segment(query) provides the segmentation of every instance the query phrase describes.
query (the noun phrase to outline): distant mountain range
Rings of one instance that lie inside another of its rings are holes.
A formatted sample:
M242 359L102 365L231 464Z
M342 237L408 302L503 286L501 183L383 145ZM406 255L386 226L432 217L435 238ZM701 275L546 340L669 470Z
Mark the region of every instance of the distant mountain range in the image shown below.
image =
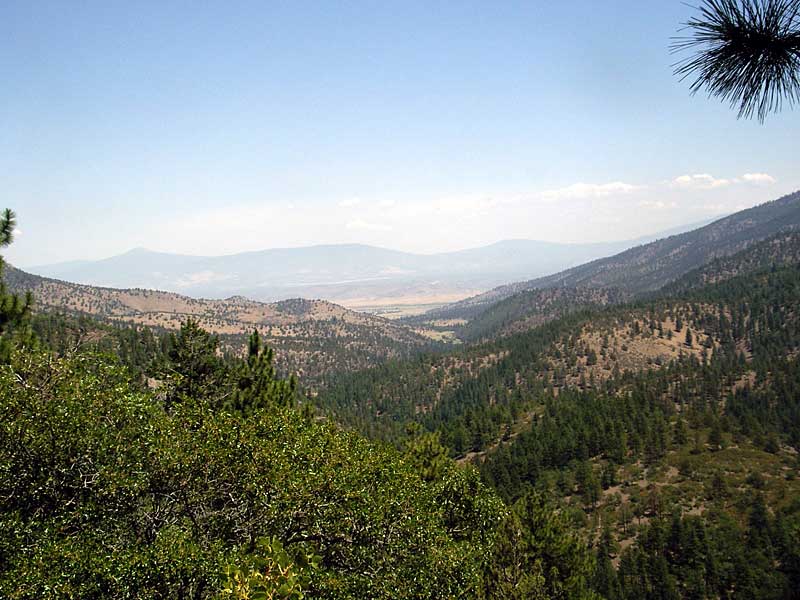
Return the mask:
M75 261L29 268L30 272L43 276L78 283L105 287L155 289L179 293L192 297L218 299L237 295L263 301L276 301L295 297L322 298L352 306L441 303L459 299L510 281L543 276L602 257L612 255L631 247L698 226L694 224L635 240L606 243L580 244L564 244L525 240L510 240L474 249L429 255L408 253L363 245L335 245L266 250L222 256L191 256L156 252L140 248L107 259L94 261Z
M513 331L535 325L565 312L593 305L623 302L663 288L695 269L712 264L714 271L725 268L721 259L734 255L782 232L800 231L800 191L783 197L717 220L702 227L634 247L613 256L592 261L545 277L503 285L478 295L438 308L405 321L417 325L462 322L462 335L467 339L491 336L503 331ZM774 251L781 238L774 243L766 246L754 255L760 257Z

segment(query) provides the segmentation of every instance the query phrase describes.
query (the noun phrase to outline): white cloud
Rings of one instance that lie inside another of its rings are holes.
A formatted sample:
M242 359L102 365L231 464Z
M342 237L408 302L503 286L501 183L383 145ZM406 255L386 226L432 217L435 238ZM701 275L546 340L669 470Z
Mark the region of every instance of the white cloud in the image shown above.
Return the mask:
M684 175L674 178L671 183L672 187L683 189L706 190L721 188L743 183L756 184L762 185L776 183L775 178L765 173L746 173L740 177L731 179L717 178L709 174L705 173L704 174Z
M562 188L542 192L541 197L549 201L572 199L605 198L614 195L629 194L640 189L642 187L627 183L618 181L602 184L596 184L578 183Z
M581 242L630 239L714 215L734 212L741 205L749 206L771 199L770 176L754 171L722 180L707 174L691 175L638 184L610 178L600 183L579 182L559 188L487 189L445 195L404 197L400 195L321 198L291 207L285 200L268 201L230 206L190 214L176 213L172 219L163 219L152 225L154 239L170 240L169 247L142 239L136 245L153 245L162 250L205 255L223 254L274 247L290 247L345 242L369 244L412 251L435 252L477 246L511 238L541 239L550 241Z
M392 227L387 225L376 223L366 221L362 219L356 219L345 224L348 230L377 231L391 231Z
M707 173L705 174L683 175L675 178L672 182L672 186L687 189L712 189L729 186L732 182L728 179L719 179Z
M742 176L742 180L748 183L761 184L772 184L776 183L776 179L768 174L764 173L746 173Z

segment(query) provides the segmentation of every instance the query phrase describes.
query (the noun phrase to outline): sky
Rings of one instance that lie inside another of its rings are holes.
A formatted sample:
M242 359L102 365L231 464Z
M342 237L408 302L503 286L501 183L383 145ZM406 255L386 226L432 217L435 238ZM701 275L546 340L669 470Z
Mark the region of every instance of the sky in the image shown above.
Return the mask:
M512 238L584 243L628 239L739 210L800 189L796 148L800 111L786 110L760 123L742 120L726 105L702 95L693 96L672 73L671 39L694 10L680 1L462 2L53 2L7 1L0 4L0 202L19 214L18 238L3 254L18 266L107 257L138 247L190 254L214 255L269 248L349 242L427 253L472 247Z

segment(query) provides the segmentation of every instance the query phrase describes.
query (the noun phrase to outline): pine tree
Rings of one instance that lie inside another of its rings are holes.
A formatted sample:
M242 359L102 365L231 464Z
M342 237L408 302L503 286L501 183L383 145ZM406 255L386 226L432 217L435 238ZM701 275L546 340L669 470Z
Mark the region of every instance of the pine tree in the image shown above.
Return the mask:
M604 530L597 548L597 557L594 578L594 589L606 600L616 600L621 597L622 592L620 588L616 570L615 570L611 561L611 557L617 554L619 548L612 534L610 527L606 524Z
M3 277L4 261L0 256L0 362L7 362L12 347L15 342L30 342L32 338L30 327L30 315L33 302L32 294L27 293L24 298L8 293ZM7 247L13 242L13 238L16 227L16 216L14 212L6 208L0 216L0 247Z
M710 486L710 494L713 499L718 500L722 500L726 498L728 494L728 487L724 477L720 471L716 471L712 479Z
M548 505L540 495L531 493L517 502L499 528L495 540L493 555L485 581L484 598L498 598L521 600L569 599L574 600L599 600L598 595L589 587L596 571L594 554L587 548L580 535L573 531L565 516Z
M587 366L592 366L596 365L598 360L596 351L594 349L590 349L587 355Z
M601 486L605 491L616 484L616 467L613 462L609 461L602 471L601 476Z
M197 321L191 318L183 323L179 332L170 335L167 355L168 363L164 376L173 383L166 397L167 404L190 398L196 400L204 399L216 402L227 374L219 354L219 340L216 336L201 328Z
M723 444L723 433L721 424L720 419L715 419L710 431L709 435L708 442L712 450L718 450L722 448Z
M684 419L679 417L676 422L674 427L673 436L673 443L677 446L681 446L685 445L688 441L688 431Z
M581 461L578 465L576 474L576 478L578 485L578 491L585 503L595 507L602 494L601 486L594 472L591 464L587 461Z
M293 377L288 380L277 379L273 362L273 350L262 343L258 330L254 330L248 340L248 354L235 375L236 379L236 388L232 399L225 403L228 408L246 414L251 414L257 410L271 406L290 407L294 406L295 402L296 381Z

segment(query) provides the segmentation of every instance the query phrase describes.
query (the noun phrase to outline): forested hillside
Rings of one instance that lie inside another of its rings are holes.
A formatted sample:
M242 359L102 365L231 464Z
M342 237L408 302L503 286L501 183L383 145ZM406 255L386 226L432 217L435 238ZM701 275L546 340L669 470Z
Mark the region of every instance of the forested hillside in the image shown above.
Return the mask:
M734 333L736 350L752 361L752 351L754 331L767 336L767 326L785 331L795 319L794 276L800 255L797 251L800 236L792 233L773 237L731 257L693 271L658 294L638 302L591 309L575 310L524 333L501 337L487 343L467 346L455 352L422 355L409 361L394 361L361 374L344 376L321 397L341 412L340 418L395 430L393 423L411 418L432 424L439 419L453 426L452 411L470 405L499 415L508 403L497 398L512 395L511 407L525 404L524 395L549 389L556 393L564 387L593 387L594 383L645 370L659 370L677 359L713 359L723 348L722 335L711 328L732 323L738 313L740 321ZM756 302L770 304L781 309L766 326L751 323L749 314ZM791 355L793 347L786 347L783 355ZM506 413L500 421L509 421Z
M800 422L798 351L800 344L800 271L796 259L797 235L783 235L691 273L659 295L634 303L574 312L529 331L441 356L432 355L387 365L363 374L344 378L319 398L337 417L371 435L402 443L410 420L435 433L453 456L478 465L485 479L509 503L535 490L554 499L597 547L602 593L609 598L658 597L655 590L666 590L667 597L724 597L732 587L747 590L746 597L784 597L783 577L796 572L796 543L800 490L797 478ZM698 535L707 540L701 549L691 547Z
M454 329L458 337L466 341L475 341L500 337L532 329L546 322L576 311L622 303L638 297L643 298L669 294L675 295L681 292L763 268L800 262L800 233L793 231L776 234L754 244L735 254L718 258L654 292L635 294L614 288L577 287L550 287L520 292L493 304L470 319L463 322L438 322L440 327ZM426 318L423 314L418 320L424 323ZM428 325L436 328L437 320Z
M546 323L574 312L621 303L631 296L614 288L581 288L557 287L555 288L536 289L518 293L496 303L478 314L456 330L459 337L466 341L477 341L510 335L538 327Z
M586 544L537 494L508 509L481 480L476 470L453 464L429 435L421 434L399 451L315 418L310 405L300 404L295 381L277 377L272 352L255 331L249 336L245 356L223 356L219 339L190 318L169 335L157 335L142 327L120 328L79 317L31 313L31 299L11 295L0 280L0 498L0 597L17 599L68 598L259 599L344 598L493 598L515 589L540 597L595 598L588 584L595 564ZM9 244L15 220L9 211L0 222L0 245ZM515 573L507 572L505 547L516 546Z
M469 320L428 322L431 330L456 329L466 345L425 352L426 337L408 327L312 300L266 305L242 299L199 301L160 292L95 288L36 278L11 269L5 279L11 290L33 292L33 303L6 296L0 395L8 419L0 435L6 477L0 483L10 510L4 512L0 591L12 597L34 598L53 588L65 597L255 597L496 598L671 598L706 597L791 598L798 587L800 399L800 234L787 230L710 261L651 292L579 285L534 289L509 296ZM306 370L329 375L323 387L310 378L280 380L289 356Z
M33 599L55 590L61 597L248 598L679 598L702 597L793 598L800 582L800 481L799 477L800 374L800 271L795 234L784 234L689 273L661 292L628 304L606 290L545 295L509 308L484 331L530 319L487 342L393 360L355 374L342 374L316 398L304 397L294 380L280 380L262 336L251 334L244 354L222 351L226 343L189 316L175 329L97 322L80 309L73 316L31 311L29 303L6 296L1 337L7 356L0 370L0 407L7 416L0 430L0 492L6 501L0 522L0 594ZM282 315L304 314L305 303L281 305Z
M747 249L732 255L716 258L705 266L694 270L685 276L663 287L660 293L678 294L685 290L700 287L707 284L726 280L739 275L762 269L778 266L796 264L800 263L800 231L788 231L771 236L759 243L752 245Z

